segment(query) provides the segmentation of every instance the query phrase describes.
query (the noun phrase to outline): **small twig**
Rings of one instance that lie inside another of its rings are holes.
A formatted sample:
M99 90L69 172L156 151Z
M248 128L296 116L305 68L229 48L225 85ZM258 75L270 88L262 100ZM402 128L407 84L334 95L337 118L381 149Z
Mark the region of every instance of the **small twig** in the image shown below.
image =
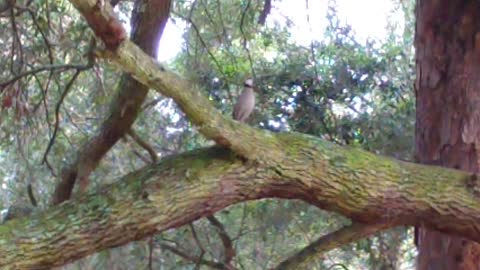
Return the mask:
M235 70L239 70L238 66L237 57L233 55L230 49L231 47L231 41L227 33L227 31L225 27L225 23L223 18L222 5L220 0L216 0L217 4L217 14L221 28L222 33L221 34L223 39L223 43L225 46L225 51L228 53L230 62L234 65L235 69ZM230 87L226 88L230 103L234 103L234 100ZM225 78L223 79L228 82L228 78L223 77Z
M149 242L149 253L148 268L149 270L153 270L153 257L154 241L154 237L150 237Z
M45 159L44 161L47 167L51 174L54 178L57 178L57 174L56 174L54 169L53 167L48 160L49 159Z
M165 97L161 96L160 97L153 99L155 100L150 101L142 106L141 112L142 111L144 111L150 108L150 107L154 107L155 106L159 103L166 100Z
M131 129L127 131L127 133L134 141L148 152L151 158L151 162L156 163L158 160L157 154L151 145L144 140L132 129Z
M21 158L22 158L25 163L28 174L27 194L32 205L32 206L37 207L37 201L34 195L33 190L33 185L34 179L32 169L30 165L30 163L25 152L24 146L28 145L28 143L26 143L26 137L23 137L23 141L22 138L17 132L17 140L16 138L17 144L17 148Z
M218 71L222 74L223 77L227 78L226 74L224 74L222 67L218 61L210 50L206 43L202 37L200 33L199 29L196 25L191 18L189 18L182 16L179 14L175 14L175 15L184 20L190 23L194 30L200 42L214 63L217 67Z
M229 45L230 43L227 32L225 28L225 25L221 9L221 2L220 0L216 0L217 4L217 14L221 25L222 31L222 35L225 42L226 42L227 40ZM236 65L236 62L235 63Z
M205 250L199 239L195 229L192 223L189 223L189 227L192 233L192 237L193 236L196 243L200 250L201 250L202 254L202 256L201 254L202 257L205 252Z
M137 151L135 150L133 150L133 153L140 159L145 163L147 164L151 164L151 161L146 157Z
M32 206L37 207L37 201L34 195L32 185L30 182L27 186L27 190L28 196L32 205Z
M48 29L53 30L51 25L51 21L50 10L51 10L49 4L50 1L45 1L45 11L47 19L47 25Z
M88 137L89 134L78 125L72 116L70 111L68 109L64 109L64 111L66 115L69 120L69 123L74 127L83 135L86 137ZM75 114L74 110L73 113Z
M222 40L216 32L217 32L216 30L217 26L210 13L210 8L208 7L207 6L203 0L200 0L200 2L203 7L203 9L208 20L213 27L213 28L215 31L215 35L219 43L223 42L222 41Z
M219 269L223 270L228 269L221 263L219 263L203 259L200 257L190 255L185 252L178 249L172 246L165 244L160 244L160 248L170 251L175 254L191 262L197 263L208 266L215 269Z
M244 227L247 215L247 207L245 203L244 202L242 212L242 216L240 224L239 229L236 235L233 239L238 239L243 235Z
M16 45L18 45L18 49L19 53L18 58L20 62L20 68L23 67L24 60L23 57L23 48L20 37L17 27L15 17L14 10L13 7L10 11L12 12L10 13L11 19L12 29L14 36L12 40L11 70L12 74L16 74L18 70L14 70L14 62L13 57L14 59Z
M318 78L319 76L317 69L318 65L316 58L314 45L313 40L311 37L310 44L310 51L313 63L314 63L314 65L313 69L315 74L315 78ZM313 32L312 27L310 20L310 13L309 4L308 0L306 0L306 8L307 14L306 18L309 28L310 36L313 36Z
M52 49L49 41L43 30L41 28L36 18L35 13L31 8L27 7L15 7L18 9L23 9L27 11L30 15L34 24L41 35L47 48L49 59L50 64L53 64L54 60Z
M242 13L240 24L240 31L243 37L243 47L246 51L250 66L253 78L254 78L255 81L256 79L255 71L253 67L253 62L250 51L247 45L247 40L246 35L243 28L245 20L246 14L250 6L251 2L251 0L248 0L247 4L245 8Z
M49 113L46 99L47 91L48 89L43 87L41 80L38 78L36 74L34 74L33 77L37 83L39 88L41 91L42 98L37 104L33 106L32 113L33 114L35 114L39 107L43 104L44 106L45 112L45 116L49 132L51 133L51 128L52 124L50 120L50 116ZM48 86L50 81L50 77L49 76L49 80L47 83L47 88Z
M82 66L78 68L77 69L75 73L65 87L65 89L62 94L56 106L55 111L55 119L54 130L46 150L44 154L42 163L47 163L48 166L48 163L47 156L53 145L55 141L56 137L59 127L60 115L59 117L60 111L61 106L63 102L63 101L71 89L74 82L81 72L86 69L90 67L88 66Z
M202 260L206 252L199 239L195 229L192 223L189 223L189 226L195 241L201 252L199 258ZM199 269L200 267L200 263L197 263L195 267L195 269Z
M0 87L4 88L5 87L26 76L30 75L49 70L68 69L74 69L82 71L88 68L89 68L89 66L74 64L56 64L52 65L47 65L32 69L19 74L8 80L1 82L0 83Z

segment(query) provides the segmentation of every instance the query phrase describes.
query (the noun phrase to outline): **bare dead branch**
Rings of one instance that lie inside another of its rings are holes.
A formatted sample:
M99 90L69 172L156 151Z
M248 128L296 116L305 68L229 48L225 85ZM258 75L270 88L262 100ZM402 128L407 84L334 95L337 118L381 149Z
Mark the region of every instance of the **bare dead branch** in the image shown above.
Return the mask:
M127 133L134 141L148 152L150 156L152 162L155 163L158 161L157 153L156 152L150 144L144 140L132 129L130 129Z
M138 157L140 159L146 164L150 164L152 163L151 160L150 160L146 157L140 153L136 150L133 150L134 155Z
M149 242L148 240L149 245L149 249L148 262L148 268L149 270L153 270L153 251L155 246L154 243L154 237L150 237Z
M27 6L25 7L16 7L19 9L23 9L27 11L31 17L33 22L35 26L39 32L44 42L48 52L48 54L50 65L53 65L54 61L53 53L52 51L52 47L49 40L48 39L42 28L41 28L34 11L30 8Z
M199 29L192 19L191 20L191 16L187 17L185 17L179 14L175 13L175 15L184 20L188 22L193 28L199 40L203 47L214 63L217 68L218 72L220 72L224 78L227 78L226 73L225 75L222 67L219 62L210 50L209 47L202 37ZM192 13L195 6L196 0L192 5L190 13Z
M248 58L252 75L255 80L257 77L254 69L252 57L250 51L248 47L248 42L245 31L244 30L244 26L246 15L251 4L251 0L248 0L245 8L242 13L240 22L240 26L239 26L241 34L242 34L243 38L243 47L247 53Z
M230 237L226 231L224 226L219 220L215 218L216 217L212 215L207 217L211 225L215 227L218 234L223 244L225 256L224 260L224 264L226 265L230 265L232 260L236 254L235 250L233 246L233 243Z
M192 233L192 235L197 245L201 251L201 253L200 257L202 257L205 252L205 249L201 243L198 237L198 235L193 224L191 223L189 223L189 227Z
M88 65L70 64L55 64L53 65L47 65L39 67L20 73L9 79L0 83L0 87L3 88L23 78L24 77L35 74L40 72L47 71L55 70L60 71L64 71L70 69L83 70L89 67Z
M38 204L33 192L32 182L31 184L30 182L27 186L27 193L30 201L32 205L32 206L37 207Z
M68 94L72 88L73 84L82 71L83 71L89 68L89 66L83 66L82 68L76 69L76 71L72 77L66 85L64 90L61 95L59 100L56 105L55 112L55 117L54 130L42 159L43 163L47 162L47 157L49 152L55 141L57 133L59 128L60 116L60 111L61 105L62 105L65 98Z
M12 74L16 74L23 68L24 62L23 45L19 34L15 17L15 11L12 7L12 9L10 9L10 21L11 21L13 37L12 42L12 48L11 55L10 70ZM18 50L18 59L19 65L15 67L15 62L14 58L16 54L16 53L17 48Z
M278 265L274 270L282 270L309 269L314 262L319 259L321 254L344 245L364 238L391 226L390 224L365 224L355 223L346 227L345 227L321 237L291 257L287 259Z
M208 266L215 269L226 270L225 266L221 263L218 263L211 261L206 260L196 256L190 255L186 252L180 250L170 245L164 244L160 244L161 248L169 251L181 257L186 260L194 263Z

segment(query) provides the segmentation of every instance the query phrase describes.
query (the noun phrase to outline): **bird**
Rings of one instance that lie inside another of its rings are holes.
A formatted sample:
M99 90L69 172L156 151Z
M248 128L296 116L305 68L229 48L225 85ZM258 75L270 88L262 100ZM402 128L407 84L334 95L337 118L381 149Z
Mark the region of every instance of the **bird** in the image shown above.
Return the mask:
M242 122L246 122L251 113L253 112L255 104L255 99L254 86L253 79L250 78L245 80L244 85L244 89L238 98L237 102L234 107L233 114L233 119Z

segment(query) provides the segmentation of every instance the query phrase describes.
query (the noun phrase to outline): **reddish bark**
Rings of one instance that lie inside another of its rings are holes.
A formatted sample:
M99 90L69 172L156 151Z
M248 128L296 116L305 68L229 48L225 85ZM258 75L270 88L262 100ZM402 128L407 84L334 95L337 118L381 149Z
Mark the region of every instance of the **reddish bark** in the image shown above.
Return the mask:
M130 129L136 118L142 104L148 92L148 88L137 81L127 74L124 74L121 79L120 88L116 96L113 100L110 106L110 111L96 135L92 136L78 152L76 159L69 165L62 170L61 178L55 189L52 201L53 204L57 204L69 199L76 181L80 182L80 190L84 190L88 184L88 179L92 171L96 168L103 157L119 139L123 137ZM168 20L171 4L171 0L136 0L132 18L132 41L136 43L144 52L156 59L159 41ZM89 18L93 16L88 10L84 14L92 27L94 26ZM113 38L109 41L111 46L116 49L118 39ZM100 14L94 13L97 21L105 17ZM98 34L100 30L94 30Z
M127 36L127 35L121 23L118 19L113 16L109 18L105 18L101 16L96 16L100 13L94 12L87 15L86 20L95 33L104 43L106 47L111 50L115 50L118 46Z
M416 84L417 112L416 135L416 156L418 163L433 164L474 172L479 172L480 126L480 34L480 3L476 0L454 1L449 0L429 1L417 0L416 13L417 22L415 39L417 75ZM418 247L419 251L418 270L461 269L479 269L480 247L477 243L461 238L425 229L419 227L418 236Z

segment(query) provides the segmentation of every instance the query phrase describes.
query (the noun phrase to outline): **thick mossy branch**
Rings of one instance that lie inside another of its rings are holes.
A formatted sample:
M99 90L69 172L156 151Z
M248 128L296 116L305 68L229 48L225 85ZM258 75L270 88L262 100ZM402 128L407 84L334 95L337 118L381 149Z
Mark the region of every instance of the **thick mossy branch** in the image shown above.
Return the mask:
M293 198L300 199L326 210L333 210L350 218L354 221L366 223L387 223L391 226L423 224L430 228L461 235L479 242L480 203L476 193L469 190L478 182L472 176L464 172L436 167L400 162L356 149L347 149L303 134L289 133L272 135L283 147L282 151L273 149L264 155L272 155L272 160L283 160L275 165L240 161L233 152L219 146L183 154L164 159L159 164L150 166L126 176L113 185L106 186L95 193L91 193L29 217L10 221L0 227L0 268L5 269L34 269L62 265L104 249L121 245L172 228L180 226L209 215L232 204L259 198ZM284 154L275 157L280 151Z
M278 149L278 144L275 137L271 135L271 133L256 129L232 120L230 116L223 116L202 93L201 89L197 86L191 84L172 71L167 70L164 66L147 56L134 44L128 41L124 41L113 54L108 54L109 59L120 65L122 69L129 73L139 81L163 94L173 99L204 136L215 141L220 145L231 148L236 153L251 160L255 160L265 163L271 162L271 157L265 155L265 150L270 149Z

